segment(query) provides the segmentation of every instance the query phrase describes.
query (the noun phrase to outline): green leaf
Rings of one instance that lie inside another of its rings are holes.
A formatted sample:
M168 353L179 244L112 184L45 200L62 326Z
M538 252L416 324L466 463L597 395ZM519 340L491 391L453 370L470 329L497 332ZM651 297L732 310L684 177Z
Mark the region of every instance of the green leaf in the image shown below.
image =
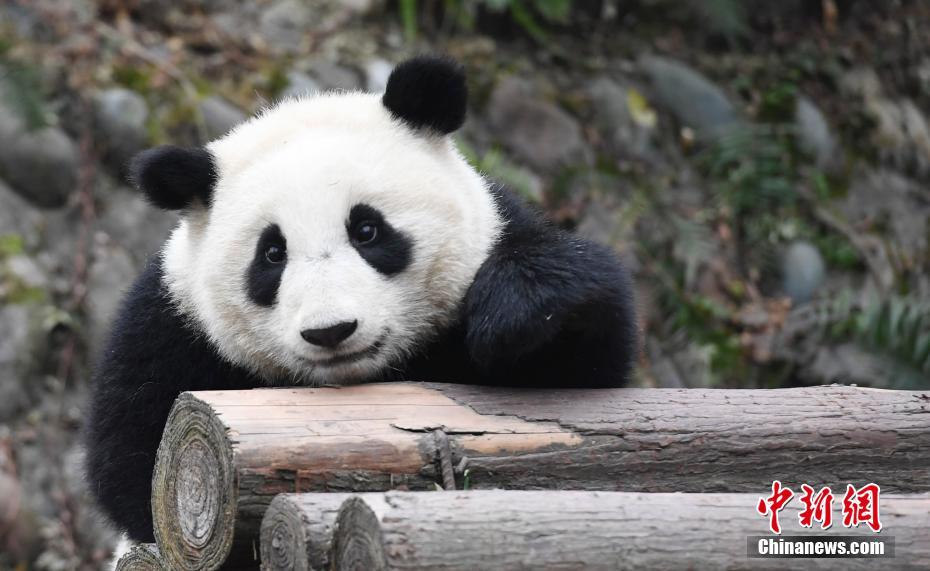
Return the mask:
M417 0L399 0L400 14L406 40L411 43L416 40L418 28L417 21Z

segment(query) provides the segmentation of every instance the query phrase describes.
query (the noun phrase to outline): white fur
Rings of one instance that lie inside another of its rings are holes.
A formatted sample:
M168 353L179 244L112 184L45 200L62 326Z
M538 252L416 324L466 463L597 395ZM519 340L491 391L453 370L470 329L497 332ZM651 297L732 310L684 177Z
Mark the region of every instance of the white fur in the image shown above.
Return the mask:
M125 534L122 534L115 548L111 557L109 568L112 571L116 570L119 560L129 552L134 547L135 543L130 540Z
M270 382L339 384L363 379L396 362L454 318L456 308L499 234L502 222L484 180L461 157L450 138L414 131L392 118L375 94L337 93L283 102L207 146L218 162L219 178L211 208L190 210L174 231L163 254L167 281L174 300L207 334L225 357L258 373ZM352 205L366 203L382 211L387 222L413 239L412 262L403 272L387 278L368 265L349 244L345 223ZM275 305L269 308L256 306L246 295L246 273L263 228L277 222L286 238L288 258ZM300 331L358 319L358 330L334 351L311 345L301 338ZM384 347L376 356L341 366L313 365L320 360L366 349L388 330Z

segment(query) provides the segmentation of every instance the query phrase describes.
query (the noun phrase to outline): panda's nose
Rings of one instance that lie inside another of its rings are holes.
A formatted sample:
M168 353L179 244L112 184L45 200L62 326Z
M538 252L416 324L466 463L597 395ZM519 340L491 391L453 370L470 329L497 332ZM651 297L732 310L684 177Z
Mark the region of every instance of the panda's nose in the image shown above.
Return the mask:
M357 328L358 324L357 320L338 323L327 327L321 328L305 329L301 331L301 335L305 341L311 344L328 348L334 348L354 333Z

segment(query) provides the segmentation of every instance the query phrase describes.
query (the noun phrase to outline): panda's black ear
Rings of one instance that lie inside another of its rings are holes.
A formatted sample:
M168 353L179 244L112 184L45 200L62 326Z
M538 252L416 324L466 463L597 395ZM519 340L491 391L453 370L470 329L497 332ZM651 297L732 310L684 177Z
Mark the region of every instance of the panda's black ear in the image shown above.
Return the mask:
M467 100L467 89L463 67L452 59L441 57L419 56L399 64L390 75L382 101L385 106L394 116L416 129L430 129L445 135L454 132L462 125L465 119Z
M208 151L202 148L185 148L169 145L165 145L141 152L133 158L129 170L130 181L143 192L147 199L154 205L167 210L179 210L189 207L198 202L205 206L209 205L217 177L214 158Z

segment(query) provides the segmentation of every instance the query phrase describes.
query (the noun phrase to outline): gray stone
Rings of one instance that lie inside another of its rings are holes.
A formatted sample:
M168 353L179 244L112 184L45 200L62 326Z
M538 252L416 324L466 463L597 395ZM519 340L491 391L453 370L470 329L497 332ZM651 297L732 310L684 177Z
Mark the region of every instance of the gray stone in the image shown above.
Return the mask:
M645 56L638 61L640 67L650 79L659 103L671 113L681 125L692 128L699 140L705 141L710 140L722 134L739 123L739 114L723 90L701 74L683 63L669 58L654 56Z
M299 52L308 39L307 33L313 22L313 11L308 3L297 0L279 0L263 11L260 17L258 30L261 37L268 46L275 52L289 54Z
M871 99L879 97L882 92L881 82L877 74L873 69L865 67L859 67L848 72L841 78L840 83L841 93L846 96L867 99Z
M51 126L29 131L20 119L9 109L0 106L0 175L13 189L32 203L45 208L51 208L64 205L75 186L78 177L79 155L77 147L60 128Z
M813 157L818 168L826 172L837 173L839 165L839 149L835 138L825 117L819 108L808 98L803 96L798 98L795 113L795 120L798 142L801 149Z
M363 68L365 79L365 87L368 92L375 93L381 93L385 91L389 77L395 66L388 61L377 58L368 61Z
M95 240L98 245L118 244L122 248L132 257L139 268L149 256L157 251L167 238L171 230L178 223L178 217L175 213L167 212L150 205L139 193L131 189L122 189L114 193L105 204L105 209L100 216L98 227L99 231Z
M534 97L531 84L514 77L507 77L499 82L492 93L487 111L490 124L497 137L521 160L541 171L554 172L563 167L588 162L590 153L583 140L581 130L577 121L557 106Z
M888 229L889 237L896 246L896 256L912 263L920 263L930 251L927 230L930 226L930 207L924 187L918 183L890 170L869 170L855 174L845 197L837 201L834 205L852 227L865 227L877 222Z
M287 74L288 86L284 89L280 95L280 99L291 98L298 98L316 94L323 91L319 83L303 72L292 71Z
M875 125L871 138L871 142L883 162L917 176L926 179L930 178L930 124L918 106L910 98L892 99L884 96L881 82L875 71L870 68L860 68L846 74L841 81L841 88L844 94L863 99L866 114L871 117Z
M121 88L111 88L97 93L94 98L96 124L98 131L97 140L101 142L107 154L118 165L124 165L133 155L147 146L148 138L146 123L149 114L148 107L143 97L129 89Z
M5 422L28 405L30 390L25 386L32 362L32 346L33 338L31 331L34 319L34 309L29 306L21 304L5 304L0 304L0 330L4 331L0 338L0 423Z
M586 90L591 102L594 120L604 134L609 147L613 152L641 159L649 159L654 152L653 145L655 134L655 124L650 125L646 122L636 120L630 112L629 101L632 87L619 84L606 77L600 77L588 85Z
M22 240L26 249L34 249L38 246L42 237L42 229L45 224L45 217L41 211L16 193L0 180L0 236L9 235L18 235Z
M93 261L88 269L87 284L87 293L84 306L87 316L88 343L91 354L97 354L102 348L112 320L115 315L124 292L128 289L137 273L137 264L126 250L115 244L99 245L94 249Z
M795 304L801 304L811 300L823 283L826 275L824 260L818 249L810 243L804 242L794 242L787 248L782 261L782 273L783 289Z
M342 90L349 91L361 88L361 84L359 76L355 71L326 60L317 60L307 64L307 71L320 85L325 90Z
M199 102L199 110L203 117L207 132L208 138L211 140L221 137L230 131L234 127L247 119L247 115L241 110L219 96L211 96Z

